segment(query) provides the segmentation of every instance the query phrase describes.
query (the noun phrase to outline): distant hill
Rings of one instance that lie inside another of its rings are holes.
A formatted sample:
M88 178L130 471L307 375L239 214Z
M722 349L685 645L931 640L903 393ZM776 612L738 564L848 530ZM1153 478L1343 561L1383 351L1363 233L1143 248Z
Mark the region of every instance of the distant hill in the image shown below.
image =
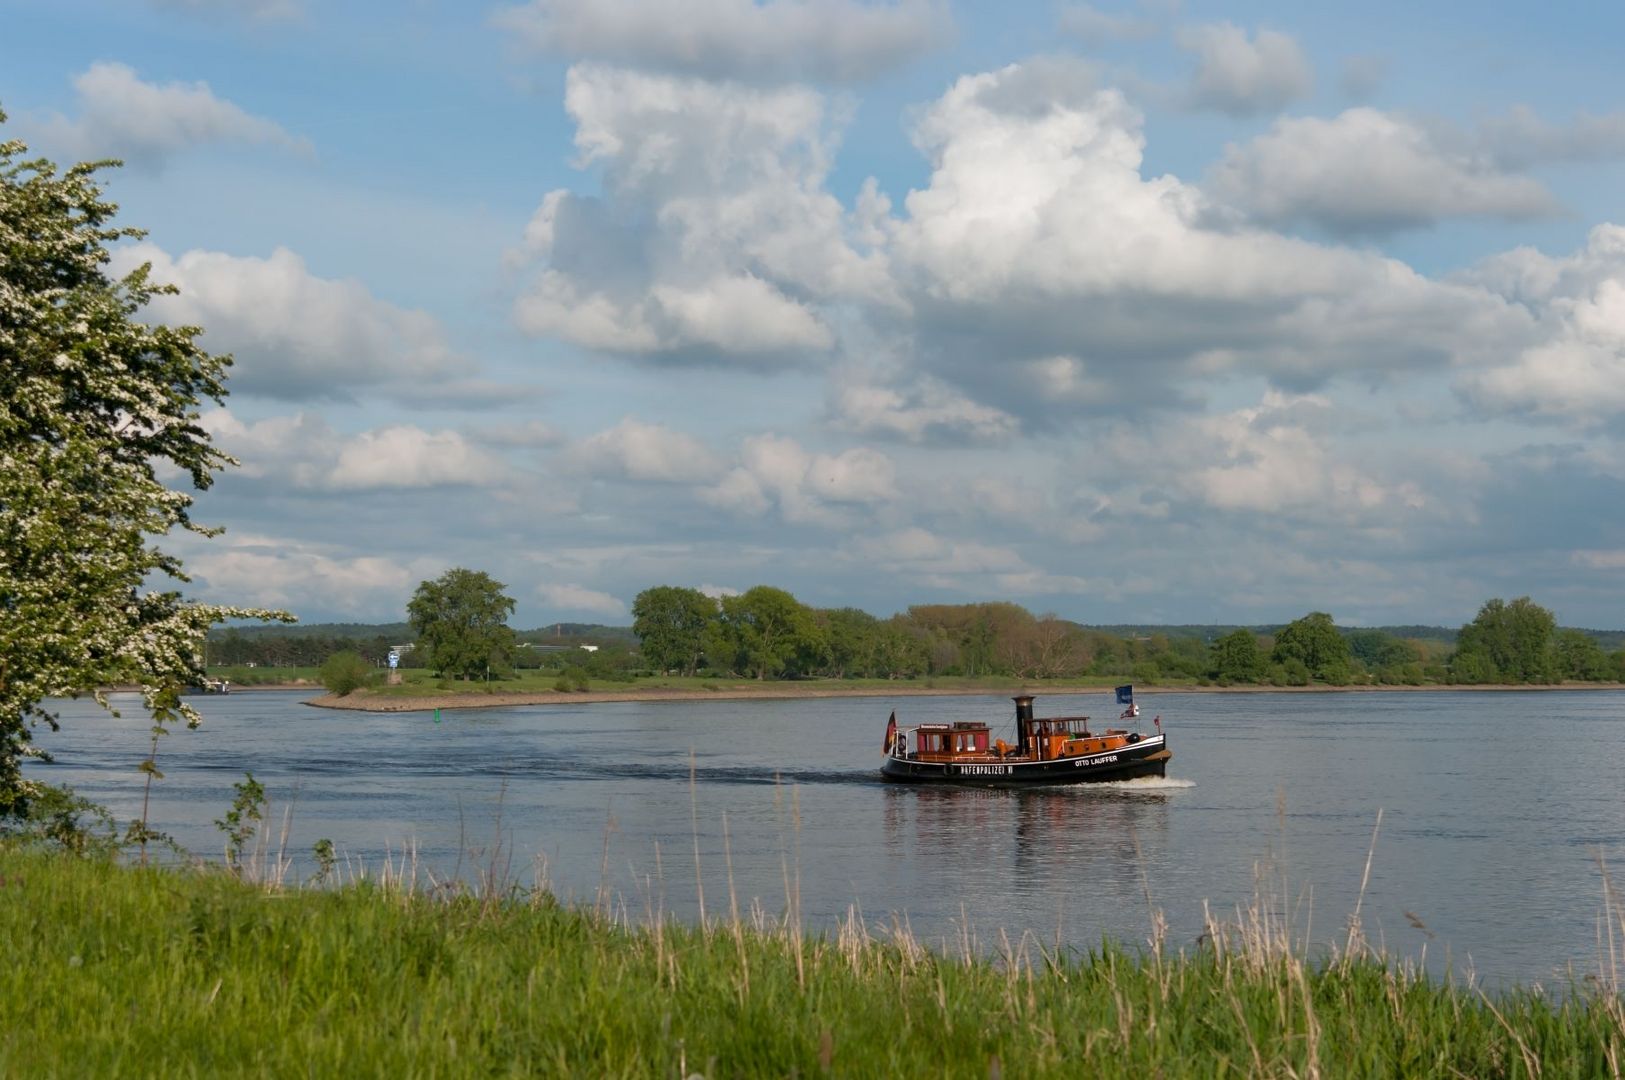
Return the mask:
M579 640L601 643L620 642L636 644L639 640L630 626L610 626L598 624L568 623L557 623L531 630L515 631L518 641L540 644Z

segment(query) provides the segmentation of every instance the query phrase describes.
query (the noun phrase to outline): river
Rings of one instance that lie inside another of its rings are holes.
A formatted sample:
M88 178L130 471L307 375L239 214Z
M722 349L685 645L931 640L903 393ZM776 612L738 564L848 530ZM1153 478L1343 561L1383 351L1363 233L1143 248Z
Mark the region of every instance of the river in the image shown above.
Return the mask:
M195 698L206 724L162 739L151 822L194 853L218 857L223 839L216 827L246 769L267 787L276 820L291 807L290 847L308 874L312 842L329 837L350 866L379 871L386 852L414 847L420 872L471 877L494 866L527 883L541 859L555 893L585 903L605 896L635 921L653 910L693 919L703 895L708 915L727 914L730 893L777 916L795 899L809 929L827 928L855 907L873 928L903 917L919 939L953 946L967 932L984 948L1025 931L1084 950L1108 937L1133 945L1147 940L1153 907L1167 918L1169 946L1189 949L1202 931L1203 905L1227 915L1262 891L1274 915L1320 946L1340 939L1357 901L1368 938L1433 973L1561 987L1598 966L1604 878L1598 866L1625 866L1625 691L1141 694L1144 726L1160 713L1174 754L1167 780L1015 792L903 788L880 783L877 773L886 714L895 706L900 723L971 718L1007 723L1013 709L1005 697L603 703L399 714L319 710L301 704L301 693L257 692ZM58 702L63 730L38 736L59 763L29 771L108 805L122 822L139 813L148 724L136 697L116 695L117 719L87 701ZM1116 715L1109 694L1039 698L1038 713Z

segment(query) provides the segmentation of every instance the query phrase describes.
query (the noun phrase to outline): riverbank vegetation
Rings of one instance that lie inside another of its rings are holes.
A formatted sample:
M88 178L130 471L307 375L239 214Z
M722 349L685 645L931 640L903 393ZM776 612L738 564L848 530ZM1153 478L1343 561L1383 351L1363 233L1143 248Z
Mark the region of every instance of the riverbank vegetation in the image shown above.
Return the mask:
M213 646L216 654L247 655L256 642L264 655L294 639L306 649L354 650L380 669L392 648L400 665L401 683L371 692L396 695L472 691L515 693L613 688L684 689L739 681L818 681L848 689L902 683L946 685L945 679L998 690L1012 685L1095 686L1125 682L1164 687L1313 686L1545 685L1625 682L1625 634L1558 628L1554 614L1527 598L1486 601L1474 620L1457 631L1425 627L1341 628L1323 611L1274 627L1090 627L1008 603L915 606L884 620L856 608L814 609L784 590L763 586L720 599L677 586L655 586L637 595L631 628L578 627L511 633L491 620L477 632L452 615L406 647L377 632L367 639L224 631ZM478 602L498 614L512 604L487 577Z
M132 869L109 861L0 846L0 993L29 1007L9 1009L0 1024L0 1074L139 1076L153 1072L351 1075L880 1076L1618 1076L1625 1045L1618 971L1606 965L1553 997L1533 987L1495 993L1388 964L1365 948L1356 922L1337 951L1310 961L1262 902L1180 951L1157 939L1137 953L1112 944L1080 956L1028 935L1015 939L958 925L927 942L898 917L873 926L854 915L826 933L806 933L794 919L742 913L696 926L676 925L652 909L633 926L607 900L593 907L562 907L545 890L416 888L398 873L332 888L267 887L221 869Z

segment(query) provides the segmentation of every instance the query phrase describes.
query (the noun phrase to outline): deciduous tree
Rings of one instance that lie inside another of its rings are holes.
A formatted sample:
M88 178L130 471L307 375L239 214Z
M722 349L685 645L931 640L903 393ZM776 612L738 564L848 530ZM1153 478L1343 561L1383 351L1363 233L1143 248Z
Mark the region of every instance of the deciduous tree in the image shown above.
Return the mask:
M878 651L881 624L874 616L859 609L849 607L815 612L815 616L823 629L828 648L828 674L836 678L869 676L873 674Z
M1452 673L1459 682L1503 681L1521 683L1554 681L1558 676L1554 639L1556 624L1553 614L1527 597L1520 597L1509 603L1497 598L1487 601L1472 622L1462 627L1457 640L1457 651L1451 662Z
M1258 648L1257 640L1250 630L1242 628L1217 639L1211 647L1211 672L1217 679L1234 682L1256 682L1264 675L1265 661Z
M23 816L48 787L21 774L25 757L44 758L30 738L36 724L56 725L42 701L112 683L139 684L158 731L178 719L195 727L201 718L179 695L183 686L201 681L204 636L210 624L232 617L291 619L283 613L188 603L178 589L186 580L180 560L156 546L157 539L177 529L208 536L219 532L191 520L192 494L165 481L176 476L191 490L207 489L220 469L237 463L213 445L198 421L200 403L223 401L229 358L202 350L197 327L170 327L141 320L151 298L176 290L150 280L147 265L118 280L107 275L108 246L141 231L113 224L117 208L103 198L95 163L60 170L46 159L28 159L22 142L0 141L0 823Z
M1289 624L1277 633L1271 659L1274 664L1286 665L1289 660L1297 660L1305 666L1312 677L1332 684L1342 684L1349 681L1349 647L1347 641L1336 628L1330 615L1322 612L1313 612Z
M418 637L418 645L428 649L430 665L440 674L468 679L488 674L507 674L514 642L514 633L506 624L516 602L502 592L505 586L484 572L455 567L434 580L421 583L407 607L409 620Z
M1595 681L1609 678L1609 667L1608 658L1596 640L1583 631L1576 629L1558 630L1554 640L1555 660L1559 677L1578 680Z
M722 599L723 622L734 643L740 663L760 680L783 673L796 661L803 661L799 666L804 671L808 660L817 663L828 646L810 611L786 591L768 586L757 586L739 596Z
M634 618L633 629L640 639L643 657L650 668L660 672L676 671L690 676L695 673L704 655L707 627L719 617L719 606L716 600L695 589L672 586L657 586L646 589L635 598L632 609Z

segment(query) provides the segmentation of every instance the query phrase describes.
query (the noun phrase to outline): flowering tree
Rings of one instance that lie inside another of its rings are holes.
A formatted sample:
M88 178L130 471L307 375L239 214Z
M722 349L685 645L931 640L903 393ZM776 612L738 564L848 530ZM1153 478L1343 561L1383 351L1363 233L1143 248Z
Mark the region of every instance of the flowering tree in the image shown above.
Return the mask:
M153 543L174 528L214 535L189 517L192 495L166 485L164 476L178 477L197 490L208 488L217 469L237 463L215 447L197 421L200 401L222 401L229 357L210 355L197 345L198 328L145 324L137 316L153 296L175 290L149 281L146 266L117 281L107 276L108 245L141 232L112 224L117 207L103 199L95 174L102 164L78 164L60 172L45 159L28 160L21 141L0 141L0 823L24 815L47 787L22 775L23 759L44 756L30 741L37 724L56 726L44 700L116 683L140 684L157 729L180 718L195 727L200 717L179 698L180 688L201 678L203 636L212 623L231 617L288 619L283 613L188 603L174 586L187 580L178 561Z

